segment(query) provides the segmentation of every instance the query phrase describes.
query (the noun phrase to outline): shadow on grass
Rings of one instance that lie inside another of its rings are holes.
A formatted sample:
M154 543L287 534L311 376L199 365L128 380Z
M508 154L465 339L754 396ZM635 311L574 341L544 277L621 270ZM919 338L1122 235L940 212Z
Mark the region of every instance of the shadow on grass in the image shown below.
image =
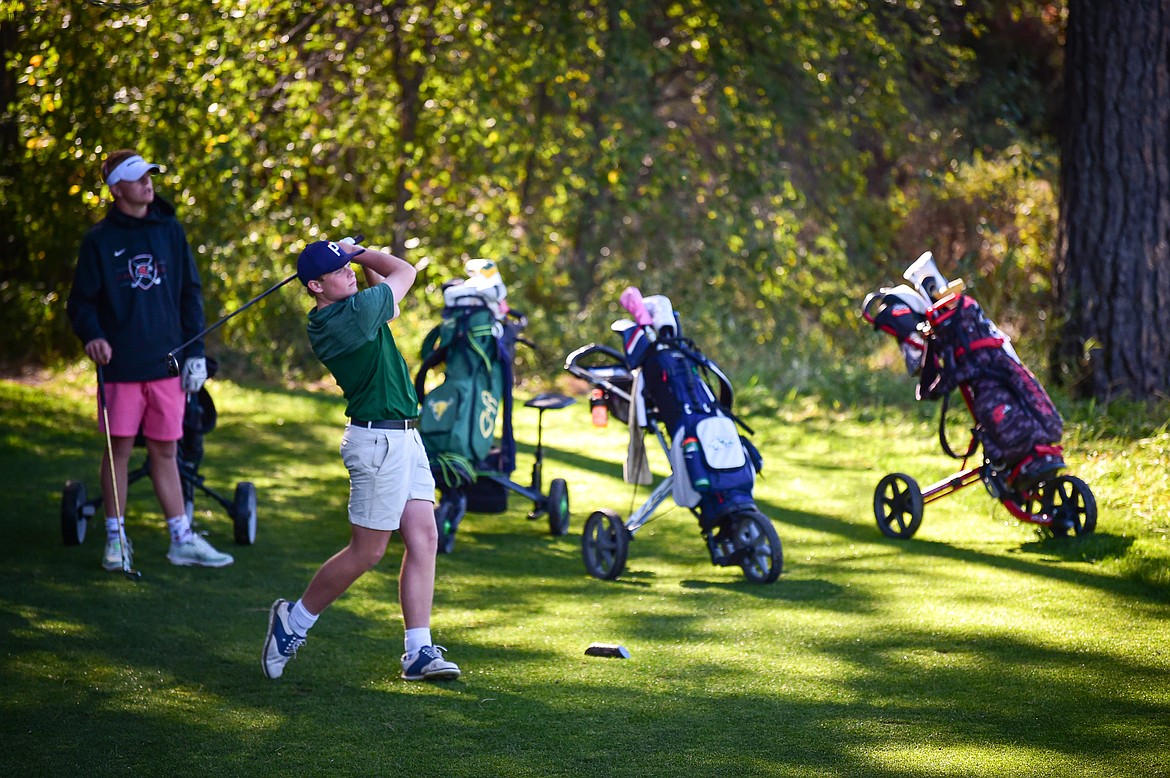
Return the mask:
M218 483L246 477L261 485L260 537L254 547L232 548L238 564L216 571L173 568L163 560L166 540L150 489L135 490L133 528L143 581L136 584L100 571L98 545L62 548L57 514L63 481L96 468L99 448L90 409L51 408L51 425L32 396L0 402L0 482L11 502L0 521L7 542L0 548L0 731L6 744L0 767L8 775L171 773L177 766L211 774L306 774L591 775L603 764L615 774L858 775L993 774L1038 774L1010 760L1021 748L1040 755L1055 773L1139 775L1163 772L1170 707L1156 692L1170 683L1160 643L1148 655L1096 650L1072 636L1065 645L1040 645L1020 632L888 623L877 595L839 575L843 565L862 566L855 580L891 574L900 556L913 555L1047 576L1116 593L1124 605L1142 604L1128 584L1038 559L1058 555L1048 544L1024 545L1019 556L998 556L930 541L889 542L871 525L765 502L783 540L786 526L841 541L821 558L792 560L778 583L761 587L710 564L693 516L672 511L631 547L630 571L619 581L596 581L584 572L577 535L550 537L543 521L527 522L519 510L469 523L451 554L439 558L439 639L450 640L466 677L450 685L410 685L397 680L401 635L395 598L399 546L323 619L280 681L263 679L258 662L268 606L276 596L296 597L321 562L346 541L346 475L334 448L342 433L333 421L251 427L240 414L227 413L209 440L205 469ZM620 635L634 653L630 660L595 660L581 654L594 636ZM520 630L550 630L549 641L506 639ZM571 455L572 466L611 468L609 462ZM217 520L207 522L216 540L230 535ZM744 615L756 616L749 635L737 626ZM861 628L839 628L851 619L867 619ZM686 571L667 582L660 569ZM1125 550L1111 538L1105 550Z
M1094 562L1102 559L1123 557L1134 539L1099 532L1077 537L1038 539L1022 542L1019 548L1020 555L1004 556L917 537L901 540L884 538L872 522L862 524L830 516L790 510L767 503L760 503L766 513L777 520L778 528L788 524L819 532L827 532L855 543L874 544L900 549L900 553L927 555L1050 577L1083 585L1091 585L1113 592L1129 590L1134 586L1150 589L1146 585L1107 574L1061 566L1066 562ZM1170 592L1156 591L1162 599L1170 596ZM1032 526L1021 523L1028 530Z
M542 444L546 480L552 473L549 467L550 463L558 463L573 469L588 471L604 476L622 479L622 459L625 453L615 454L613 458L605 459L585 455L550 445L546 442ZM526 465L532 466L536 446L517 441L517 473Z
M452 775L531 775L585 775L599 763L622 765L619 774L660 775L684 759L691 774L717 774L733 765L737 775L805 774L812 767L844 774L887 776L914 774L907 766L884 765L866 754L921 747L920 732L929 730L934 753L954 749L987 750L988 770L996 770L996 751L1033 748L1079 764L1113 760L1119 775L1138 774L1130 756L1136 749L1156 753L1164 727L1149 727L1123 743L1114 733L1126 723L1165 721L1170 710L1163 704L1110 697L1107 681L1117 671L1153 687L1167 682L1166 673L1072 650L1044 650L1011 637L958 640L925 630L842 640L829 636L792 635L778 622L774 652L713 664L673 644L670 635L690 635L691 644L715 641L684 614L644 617L629 661L595 660L554 651L510 649L502 662L498 646L463 632L458 658L469 672L459 683L413 686L396 681L396 642L383 634L382 625L342 608L331 611L280 681L262 679L257 662L263 609L227 616L228 623L247 619L257 633L218 642L205 633L224 634L224 618L208 603L181 608L129 640L135 615L126 612L114 587L98 587L81 622L69 611L44 614L84 627L86 634L34 637L35 623L4 623L5 634L17 633L20 656L57 656L44 677L30 667L15 674L4 706L27 722L51 726L52 739L15 738L25 765L50 764L57 775L84 765L92 775L134 770L154 774L172 767L174 738L196 744L199 762L224 770L261 771L272 759L303 764L302 774L384 775L385 766L428 765ZM796 669L811 656L830 656L840 667L831 683L810 680ZM714 721L734 722L736 737L695 740ZM526 682L523 670L551 665L563 668L552 686L537 672ZM110 676L95 683L70 669L94 665ZM1104 728L1084 710L1110 713L1111 726ZM166 590L151 590L145 595L163 600ZM1053 741L1053 721L1060 721L1060 739ZM777 679L766 691L755 679Z
M1134 538L1096 531L1088 535L1065 538L1043 538L1021 544L1020 549L1024 553L1041 554L1066 562L1093 562L1109 559L1118 559L1125 556L1128 550L1133 546Z
M1020 551L1032 558L1012 558L920 539L899 540L885 539L871 522L864 524L825 514L794 510L770 501L758 500L757 504L773 521L784 543L784 527L788 525L833 535L858 544L885 544L900 553L928 555L1051 577L1080 584L1095 585L1109 592L1119 592L1137 584L1112 576L1063 568L1053 562L1090 562L1123 556L1134 540L1098 532L1083 537L1051 538L1021 543ZM786 560L786 568L778 583L784 584L785 593L779 595L767 587L696 580L687 580L686 585L701 588L710 588L743 585L761 597L800 600L832 599L840 593L832 585L793 580L787 573L794 565ZM621 478L621 465L545 445L546 464L552 459L574 468ZM627 567L618 580L629 586L653 579L653 575L640 571L636 556L642 547L632 543ZM642 505L651 487L635 487L622 482L622 490L632 496L621 512L624 517ZM674 508L669 500L656 513L652 521L676 518L666 514L679 513L682 521L694 520L686 510ZM828 477L834 472L848 470L844 465L818 463L807 467ZM694 540L697 553L706 558L706 547L696 531ZM535 449L519 445L518 451L531 454ZM1163 598L1169 596L1167 592L1155 591Z
M775 584L768 586L739 582L729 582L693 579L683 579L680 585L684 588L698 591L733 592L792 603L811 602L823 602L842 595L843 589L840 585L825 580L814 579L788 580L783 573Z

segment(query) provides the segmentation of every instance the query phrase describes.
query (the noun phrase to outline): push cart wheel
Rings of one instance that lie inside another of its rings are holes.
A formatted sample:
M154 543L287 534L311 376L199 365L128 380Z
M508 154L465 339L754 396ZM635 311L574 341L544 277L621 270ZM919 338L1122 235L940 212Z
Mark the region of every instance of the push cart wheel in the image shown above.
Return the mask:
M600 579L612 580L617 578L623 571L627 559L630 534L619 516L611 510L603 509L594 512L586 521L582 535L582 553L585 566L590 575Z
M749 510L736 513L731 518L731 538L736 550L743 552L740 562L745 578L752 583L766 584L774 582L780 574L783 566L783 558L781 541L770 519L757 510Z
M554 536L563 536L568 532L570 518L569 501L567 484L564 479L554 479L550 485L547 498L547 513L550 533Z
M909 476L899 473L886 475L879 483L874 494L874 513L878 526L882 533L889 537L899 539L907 539L913 536L919 527L923 517L924 505L922 492L916 481Z
M1065 537L1071 532L1077 536L1089 534L1095 531L1097 512L1095 499L1088 485L1075 476L1063 475L1052 480L1046 485L1043 498L1046 508L1052 517L1050 529L1054 537Z
M444 493L440 498L435 510L435 517L438 534L438 553L449 554L454 550L456 530L465 510L466 498L459 495Z
M87 519L83 510L87 495L84 483L79 481L69 480L65 485L63 492L61 506L61 526L63 542L68 546L78 545L84 542L87 526Z
M239 482L236 487L233 504L230 513L234 523L234 538L237 545L254 545L257 531L257 496L254 484L250 482Z

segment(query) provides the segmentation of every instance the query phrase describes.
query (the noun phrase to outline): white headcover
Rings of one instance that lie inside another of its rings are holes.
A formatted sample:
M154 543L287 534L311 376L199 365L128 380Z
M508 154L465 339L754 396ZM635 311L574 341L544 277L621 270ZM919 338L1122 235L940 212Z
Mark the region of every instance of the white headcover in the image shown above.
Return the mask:
M924 296L922 292L915 288L905 284L901 284L891 288L882 287L879 291L883 294L892 294L904 301L916 314L925 315L928 308L934 302Z
M914 284L925 297L933 303L942 291L950 284L939 272L931 252L925 252L907 268L903 275L904 278Z
M665 295L653 295L642 298L647 311L651 314L652 324L656 331L664 335L672 335L676 326L672 303Z
M495 260L481 258L469 260L465 264L465 271L468 276L468 284L475 288L483 290L486 296L497 301L503 301L508 294Z
M481 304L490 308L494 317L499 320L506 314L509 308L506 302L507 291L496 264L492 259L469 259L464 265L468 277L463 283L450 285L444 291L444 304L448 306Z

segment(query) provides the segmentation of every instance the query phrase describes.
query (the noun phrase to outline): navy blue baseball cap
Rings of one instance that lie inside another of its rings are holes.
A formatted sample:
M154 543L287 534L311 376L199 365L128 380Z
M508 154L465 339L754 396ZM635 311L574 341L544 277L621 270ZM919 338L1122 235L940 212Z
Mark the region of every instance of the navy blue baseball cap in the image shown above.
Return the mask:
M346 265L351 261L336 242L322 240L308 244L300 254L297 261L297 275L303 285L307 286L308 282L335 271Z

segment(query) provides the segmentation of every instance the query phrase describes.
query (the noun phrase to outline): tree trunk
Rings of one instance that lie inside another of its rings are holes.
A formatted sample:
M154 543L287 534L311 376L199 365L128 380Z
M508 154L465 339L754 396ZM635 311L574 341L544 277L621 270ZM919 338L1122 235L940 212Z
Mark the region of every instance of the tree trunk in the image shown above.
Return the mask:
M1120 397L1151 399L1170 395L1170 0L1129 0L1125 2L1070 0L1065 63L1065 112L1062 145L1059 237L1055 273L1056 296L1061 333L1053 359L1054 378L1078 397L1106 401Z

